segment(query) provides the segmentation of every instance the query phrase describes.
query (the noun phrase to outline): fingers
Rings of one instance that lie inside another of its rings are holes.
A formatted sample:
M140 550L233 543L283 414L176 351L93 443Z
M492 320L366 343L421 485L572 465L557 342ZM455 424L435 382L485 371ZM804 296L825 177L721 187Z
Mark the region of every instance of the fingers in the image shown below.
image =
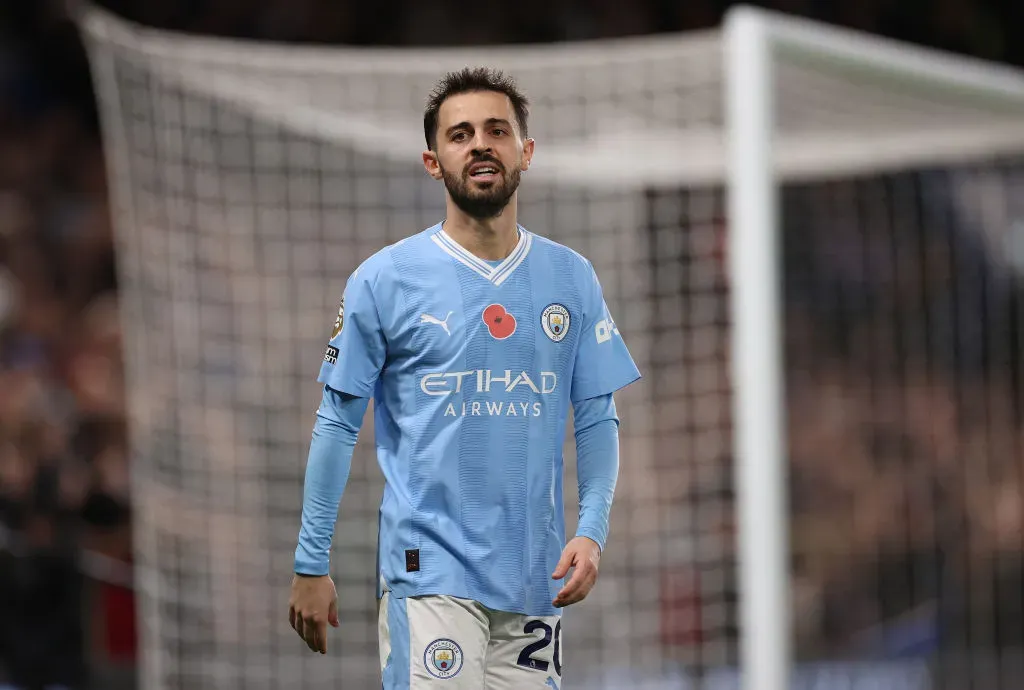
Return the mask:
M326 654L327 650L328 624L339 628L336 591L329 577L301 577L296 575L292 584L292 591L289 603L289 623L311 651Z
M553 602L555 607L564 607L582 601L589 593L596 582L597 576L597 567L589 561L585 561L576 565L572 578L560 591Z
M327 648L327 623L325 619L315 623L314 629L315 633L315 647L314 651L318 651L322 654L326 654Z
M578 601L577 596L583 584L584 577L583 576L582 568L578 567L569 581L559 592L553 602L553 606L560 607L565 606Z
M327 648L327 621L319 620L316 615L303 615L291 607L289 611L289 621L292 627L311 651L326 654ZM337 627L337 614L335 610L333 626Z
M310 651L316 652L320 652L320 648L318 634L319 625L313 616L307 617L298 616L297 620L296 631L306 644Z
M566 576L575 558L575 553L569 549L565 549L552 574L552 579L560 579Z

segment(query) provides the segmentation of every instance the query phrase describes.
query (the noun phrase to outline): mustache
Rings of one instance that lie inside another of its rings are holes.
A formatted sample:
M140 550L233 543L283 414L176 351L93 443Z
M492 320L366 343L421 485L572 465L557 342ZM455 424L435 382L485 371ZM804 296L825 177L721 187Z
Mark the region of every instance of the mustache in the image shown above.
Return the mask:
M476 156L466 165L465 170L467 171L472 166L479 163L487 163L492 164L500 171L504 172L504 166L494 157L483 155L485 156Z

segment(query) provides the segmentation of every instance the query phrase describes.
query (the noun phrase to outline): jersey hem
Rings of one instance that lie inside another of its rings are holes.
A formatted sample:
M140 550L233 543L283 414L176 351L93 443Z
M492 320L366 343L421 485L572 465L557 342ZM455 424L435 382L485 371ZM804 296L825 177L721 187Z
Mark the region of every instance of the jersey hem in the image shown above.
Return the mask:
M328 386L338 392L352 396L362 398L373 398L373 387L364 388L353 384L341 384L334 380L330 375L318 377L317 381L322 384Z
M574 405L582 401L614 393L641 379L642 375L638 373L625 381L619 385L603 386L598 386L594 391L586 390L582 393L570 397L570 402Z
M387 592L392 596L398 599L403 599L413 597L438 596L448 596L475 602L492 611L525 616L546 616L561 615L561 609L552 605L531 608L527 607L520 607L514 610L506 604L498 602L488 597L482 598L475 597L466 591L453 588L389 586Z

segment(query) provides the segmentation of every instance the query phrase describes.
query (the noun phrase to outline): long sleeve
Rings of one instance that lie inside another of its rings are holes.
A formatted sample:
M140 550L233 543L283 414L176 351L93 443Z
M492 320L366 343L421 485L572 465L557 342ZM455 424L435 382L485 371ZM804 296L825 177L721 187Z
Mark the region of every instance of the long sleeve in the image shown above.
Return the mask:
M331 544L341 498L350 473L353 452L360 427L369 402L368 398L345 395L325 385L312 435L305 477L301 525L294 563L295 573L310 575L323 575L328 573Z
M619 464L618 441L618 420L612 393L580 401L574 405L574 414L580 510L577 536L585 536L595 541L603 551L608 536L610 512L617 480Z

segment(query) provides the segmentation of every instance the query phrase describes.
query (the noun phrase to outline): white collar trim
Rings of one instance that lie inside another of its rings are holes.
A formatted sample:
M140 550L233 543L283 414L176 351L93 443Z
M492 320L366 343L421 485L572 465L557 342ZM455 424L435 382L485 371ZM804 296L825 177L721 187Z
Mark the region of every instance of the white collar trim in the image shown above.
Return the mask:
M496 286L501 285L523 262L529 253L532 242L532 235L521 226L517 226L519 231L519 241L511 253L498 266L493 266L471 253L455 241L442 229L431 236L431 240L446 253Z

